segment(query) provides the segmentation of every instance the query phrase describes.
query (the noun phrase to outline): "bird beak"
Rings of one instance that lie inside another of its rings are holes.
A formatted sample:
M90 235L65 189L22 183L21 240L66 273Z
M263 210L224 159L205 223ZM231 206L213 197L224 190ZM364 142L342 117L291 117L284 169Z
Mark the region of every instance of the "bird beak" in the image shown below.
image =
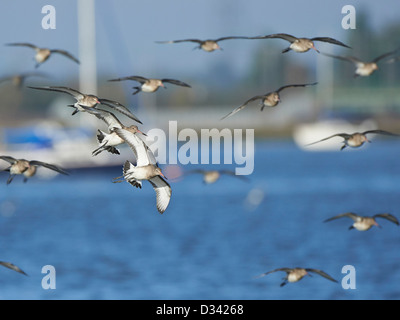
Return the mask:
M166 179L167 180L169 179L161 172L160 171L160 175Z
M380 228L383 228L375 221L374 225Z
M314 45L311 47L318 53L320 53L320 51L316 49Z
M137 132L145 136L146 136L148 135L139 130L137 130Z

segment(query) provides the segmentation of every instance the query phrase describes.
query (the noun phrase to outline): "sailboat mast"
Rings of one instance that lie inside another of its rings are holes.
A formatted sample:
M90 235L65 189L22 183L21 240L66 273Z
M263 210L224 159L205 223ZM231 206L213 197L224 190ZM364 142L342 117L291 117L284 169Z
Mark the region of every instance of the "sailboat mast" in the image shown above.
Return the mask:
M78 16L78 27L79 49L80 64L79 79L79 91L92 94L97 95L97 80L96 57L96 41L95 18L95 0L77 0Z

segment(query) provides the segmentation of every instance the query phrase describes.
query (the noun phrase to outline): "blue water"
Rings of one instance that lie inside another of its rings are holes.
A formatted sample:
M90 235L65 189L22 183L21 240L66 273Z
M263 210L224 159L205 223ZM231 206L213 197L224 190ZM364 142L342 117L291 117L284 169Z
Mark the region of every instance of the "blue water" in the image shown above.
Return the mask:
M6 186L7 173L0 174L0 260L13 262L28 273L28 277L2 267L0 271L0 299L295 299L400 299L400 228L387 220L379 219L382 228L375 227L367 231L347 230L353 221L345 218L323 223L325 219L340 213L351 211L366 215L389 212L400 218L400 143L391 139L375 139L373 143L358 149L324 152L305 152L290 141L269 142L263 141L256 142L255 169L248 183L227 175L212 185L203 185L200 176L190 175L180 181L172 182L173 195L169 208L162 216L155 210L155 193L147 181L141 190L134 188L127 183L112 184L111 179L122 174L120 168L94 171L73 171L70 176L58 176L52 180L45 180L35 177L23 185L21 177L16 177L10 186ZM316 275L280 287L284 273L278 272L256 279L257 275L276 268L297 266L322 269L340 282L335 283ZM53 265L56 271L56 289L43 290L41 269L46 265ZM342 289L341 282L344 275L341 271L344 265L353 265L356 271L356 289ZM249 192L256 195L259 203L249 204Z

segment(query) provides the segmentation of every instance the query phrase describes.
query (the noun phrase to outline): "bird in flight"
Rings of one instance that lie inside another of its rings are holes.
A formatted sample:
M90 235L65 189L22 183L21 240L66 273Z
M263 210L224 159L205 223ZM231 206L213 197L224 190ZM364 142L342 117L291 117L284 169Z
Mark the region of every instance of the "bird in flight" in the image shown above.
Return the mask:
M112 100L106 99L101 99L94 95L88 94L83 94L77 90L66 87L51 86L45 87L36 87L28 86L28 88L36 89L40 90L61 92L66 93L73 97L78 101L73 105L67 105L75 109L72 115L74 115L80 111L84 112L88 110L87 108L83 108L83 106L90 108L95 108L99 104L107 105L109 107L121 113L139 123L142 124L142 122L127 108L118 102Z
M52 54L57 53L65 56L78 64L80 64L79 60L72 55L68 52L64 50L56 49L41 48L29 43L9 43L8 46L23 46L31 48L35 50L36 52L35 58L36 62L35 68L39 67L44 62L49 59Z
M125 77L116 79L107 80L110 81L118 81L131 80L139 82L142 86L137 86L132 88L137 90L133 93L133 95L141 91L151 93L157 91L159 87L161 87L166 88L164 84L165 83L170 83L176 85L190 88L191 86L181 81L172 79L157 79L147 78L140 76L127 76L129 77Z
M172 195L172 190L169 184L165 181L165 177L161 170L158 166L154 155L142 139L130 131L120 128L114 128L114 132L129 145L135 155L136 165L126 160L123 167L123 176L114 178L114 183L118 183L125 180L133 186L137 188L141 188L143 179L149 181L156 193L156 205L160 214L164 213L168 206Z
M319 53L319 50L315 49L314 41L318 41L331 43L337 45L344 46L342 47L351 48L343 43L335 39L328 37L300 38L284 33L277 33L279 34L274 34L257 37L253 37L253 39L269 39L278 38L283 39L290 42L290 46L282 51L282 54L291 50L301 53L306 52L312 49Z
M17 74L10 76L6 76L0 79L0 83L2 82L11 81L13 85L19 88L21 88L27 77L46 77L46 75L42 73L38 72L27 72L25 73Z
M81 106L89 113L95 115L99 119L106 123L108 127L108 133L101 130L98 130L97 138L99 143L99 147L92 152L92 155L95 156L99 154L103 151L107 151L113 154L120 154L119 150L115 147L124 143L125 143L125 140L119 137L115 132L114 128L119 128L124 129L133 133L140 133L146 136L146 134L139 130L136 125L125 126L114 114L108 111L98 108L89 108L85 106Z
M301 280L305 275L311 276L310 272L316 273L329 280L337 283L338 281L333 278L322 270L307 268L302 268L296 267L298 268L280 268L269 271L258 276L255 278L259 278L274 272L281 271L282 271L286 272L286 276L283 280L285 281L280 284L281 287L285 285L289 282L296 282Z
M185 174L189 174L198 173L203 175L203 182L207 184L211 184L216 182L216 181L220 179L221 175L224 175L233 176L245 181L248 181L248 178L242 175L236 175L234 171L228 170L209 170L199 169L196 169L189 171Z
M380 61L388 58L397 52L399 50L393 50L395 51L388 52L381 55L375 58L371 61L363 61L356 57L352 56L345 56L335 55L324 53L322 53L323 55L346 61L352 62L356 67L355 74L354 72L354 77L362 76L365 77L369 76L377 70L379 69L378 66L378 62ZM387 63L391 63L396 61L393 59L387 61Z
M208 40L192 39L175 40L169 41L156 41L156 43L171 43L190 42L194 42L199 44L198 46L193 49L201 49L207 52L211 52L217 50L222 50L222 49L218 43L218 42L231 39L255 39L254 37L234 36L229 36L227 37L223 37L216 39L206 39Z
M265 107L274 107L278 105L281 100L279 94L282 90L293 87L304 87L308 86L315 85L318 83L316 81L315 83L307 84L298 84L286 85L281 87L275 91L262 95L258 95L251 98L246 101L241 105L228 114L221 118L221 120L222 120L231 116L245 108L247 105L249 103L256 100L261 100L261 110L262 112Z
M398 135L387 131L381 130L369 130L361 133L357 132L352 134L342 133L335 134L328 137L312 143L305 145L307 146L315 144L329 139L338 136L343 138L344 139L343 143L344 143L340 150L343 150L346 146L356 148L361 146L366 142L372 142L367 138L366 134L380 134L394 136L398 136Z
M24 182L27 182L28 178L30 178L36 174L37 169L38 165L65 175L69 175L65 170L58 166L40 161L34 160L16 159L10 156L0 156L0 160L1 159L10 163L9 167L2 171L7 171L10 173L9 177L7 181L7 185L10 184L15 176L20 174L24 175Z
M375 226L380 227L380 225L376 222L375 218L383 218L388 220L396 224L397 225L399 225L399 222L396 217L391 214L387 213L375 214L374 216L370 217L365 216L361 216L352 212L348 212L346 213L340 214L331 218L325 220L324 222L326 222L334 220L339 218L346 217L350 218L355 222L349 228L349 230L353 229L353 228L359 231L364 231L368 230L372 227Z

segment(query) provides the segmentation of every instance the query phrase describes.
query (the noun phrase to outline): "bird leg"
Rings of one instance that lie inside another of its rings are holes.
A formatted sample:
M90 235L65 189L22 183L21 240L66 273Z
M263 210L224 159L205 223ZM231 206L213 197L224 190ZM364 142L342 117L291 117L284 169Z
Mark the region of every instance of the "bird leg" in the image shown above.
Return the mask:
M132 88L137 90L131 94L134 95L141 91L141 88L139 87L134 87Z
M124 176L118 176L120 177L116 177L112 179L112 182L115 183L119 183L124 181Z
M10 174L8 180L7 181L7 185L9 185L12 181L15 176L14 174Z
M74 106L76 105L66 105L69 107L76 108L75 109L71 115L74 115L80 111L77 109L78 108Z
M93 151L92 152L92 156L95 156L99 154L104 150L104 146L107 144L105 143L103 144Z

